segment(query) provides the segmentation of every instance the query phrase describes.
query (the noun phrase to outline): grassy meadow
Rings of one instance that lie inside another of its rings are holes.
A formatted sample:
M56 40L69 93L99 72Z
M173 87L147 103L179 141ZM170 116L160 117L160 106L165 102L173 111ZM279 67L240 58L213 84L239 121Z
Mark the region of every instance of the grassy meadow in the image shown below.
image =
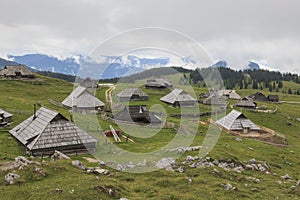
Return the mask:
M72 166L70 160L63 160L51 162L49 158L45 158L43 163L40 157L34 159L42 164L37 166L47 173L45 177L33 171L35 165L31 165L26 169L14 171L22 177L13 185L9 185L3 180L6 174L15 170L0 171L0 199L118 199L122 197L130 199L153 199L172 200L187 199L191 200L206 199L300 199L300 186L293 190L291 188L300 177L300 123L295 119L300 117L300 104L285 103L277 104L258 101L258 105L264 105L273 110L277 107L277 112L273 114L263 113L256 113L243 109L244 114L255 123L272 129L285 136L289 147L279 147L267 144L257 140L244 138L241 142L235 141L236 137L223 132L213 149L208 155L210 158L246 162L250 159L254 158L259 161L267 161L270 165L272 174L265 174L253 170L240 173L226 171L219 167L199 168L191 168L186 166L183 173L161 170L145 173L136 174L119 171L106 167L109 171L110 175L99 175L89 174ZM51 99L60 102L69 95L73 88L72 84L61 80L39 76L37 80L0 80L0 108L4 109L13 114L13 124L8 129L0 128L0 166L13 161L16 156L25 155L25 151L7 131L33 114L33 104L38 102L42 105L60 112L68 118L70 113L62 108L54 105L47 100ZM138 101L130 102L131 105L145 104L150 111L163 111L166 115L166 121L175 123L175 128L162 128L157 134L143 137L143 129L140 128L140 135L131 136L130 131L136 127L125 127L124 135L129 135L136 143L124 142L116 144L120 148L130 152L141 153L154 152L167 145L176 135L181 118L170 117L170 114L180 113L180 109L172 107L158 100L171 91L147 89L141 85L142 90L149 95L149 101ZM104 119L99 115L85 115L73 116L78 120L79 126L90 131L96 137L100 136L100 129L107 130L111 124L116 130L119 126ZM199 123L191 145L202 145L209 125ZM278 94L281 100L295 102L300 102L300 96L285 94L281 91L277 93L264 90L264 94ZM106 186L119 192L113 197L107 193L97 190L94 186ZM97 166L97 163L90 163L82 157L94 157L91 155L72 155L71 158L80 160L87 166ZM103 87L96 90L96 96L105 103L105 91L109 88ZM251 89L236 90L242 96L249 95L258 91ZM199 155L198 151L183 154L177 161L179 167L181 162L188 154L194 156ZM238 190L224 190L222 184L231 183ZM137 83L123 85L112 93L114 97L123 87L134 87ZM300 85L284 82L284 88L300 88ZM211 110L210 106L199 105L200 112L205 112ZM196 96L208 89L193 87ZM285 174L292 176L292 180L286 181L281 178ZM254 177L261 181L256 182L247 178ZM94 120L98 123L88 124L84 122ZM177 80L176 77L170 77L173 83ZM190 122L194 124L200 119L194 119ZM217 174L213 172L214 168L221 172ZM206 121L208 117L203 117L200 121ZM98 142L99 146L108 144ZM186 85L181 88L189 90ZM237 101L230 100L231 105ZM286 125L287 120L292 125ZM113 157L108 152L107 157ZM231 112L230 106L227 112ZM189 126L188 122L184 125ZM111 142L115 144L111 138Z

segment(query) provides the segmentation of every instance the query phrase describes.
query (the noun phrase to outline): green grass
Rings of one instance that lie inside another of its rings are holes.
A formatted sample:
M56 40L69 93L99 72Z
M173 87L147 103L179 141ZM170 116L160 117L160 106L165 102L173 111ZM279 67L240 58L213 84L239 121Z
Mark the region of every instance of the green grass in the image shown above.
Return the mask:
M276 114L256 113L243 109L244 114L254 122L258 124L272 129L285 136L289 144L286 148L275 147L256 140L243 138L243 142L236 142L235 137L222 132L216 145L208 156L219 159L230 159L238 161L247 161L252 158L262 161L267 160L272 167L271 171L279 175L268 175L254 171L246 171L241 174L225 171L215 166L220 172L219 176L213 172L213 168L194 168L185 167L185 173L172 172L161 170L148 173L136 174L121 172L109 168L110 176L88 174L72 166L69 160L50 162L49 157L39 167L48 174L44 177L34 172L34 166L30 166L27 170L16 170L22 176L15 185L8 185L2 180L7 172L0 171L0 185L1 199L117 199L124 197L131 199L238 199L300 199L299 189L291 191L290 186L295 185L296 180L300 178L300 123L294 119L300 117L300 104L277 104L262 102L258 105L267 105L269 110L278 107ZM62 108L57 107L48 102L49 98L60 102L73 90L73 85L65 81L39 76L39 80L33 81L16 81L0 80L0 108L6 109L14 114L12 127L16 125L31 115L34 103L39 102L43 105L59 111L68 117L68 111ZM163 128L159 133L145 139L139 135L131 136L135 143L124 142L116 145L122 149L136 153L154 152L169 143L175 137L177 130L170 128ZM11 161L17 156L25 154L24 149L9 134L7 129L0 129L0 163ZM96 137L100 137L99 128L106 130L112 124L115 129L120 128L115 124L101 119L101 116L88 115L74 115L75 120L79 126L88 131ZM149 110L154 109L156 105L161 105L167 114L167 121L179 123L181 118L170 117L170 113L179 113L181 109L171 107L159 101L158 99L170 91L151 90L142 87L143 91L149 94L149 101L132 102L129 104L145 104ZM208 126L199 124L196 135L191 145L202 145ZM95 185L110 187L119 191L120 195L112 197L95 189ZM300 96L284 94L279 92L279 98L291 101L300 101ZM236 191L225 191L221 184L230 183L239 189ZM71 158L81 160L86 166L96 166L96 164L85 161L82 157L92 155L78 155ZM105 102L105 88L99 88L96 92L96 96ZM241 96L253 94L256 90L236 90ZM293 177L293 181L284 181L279 177L287 173ZM211 110L209 106L198 105L201 112ZM184 154L178 161L182 161L185 155L199 155L199 152L190 152ZM252 176L261 180L258 184L246 178ZM194 88L196 95L208 89L202 88ZM129 135L134 129L128 126L124 134ZM61 193L55 192L56 188L62 189ZM276 184L277 180L283 181L281 185ZM289 84L284 82L284 86L293 87ZM292 125L286 125L286 121L290 121ZM252 188L258 188L255 192L251 191ZM113 157L109 152L106 157ZM181 136L180 140L184 141L184 136ZM99 143L100 148L105 143ZM193 127L186 123L186 127ZM265 90L266 95L271 93ZM174 76L172 81L177 81ZM140 129L141 135L144 129ZM249 146L255 150L249 150ZM37 157L35 161L41 161ZM231 105L235 102L230 100ZM189 183L188 178L193 180Z

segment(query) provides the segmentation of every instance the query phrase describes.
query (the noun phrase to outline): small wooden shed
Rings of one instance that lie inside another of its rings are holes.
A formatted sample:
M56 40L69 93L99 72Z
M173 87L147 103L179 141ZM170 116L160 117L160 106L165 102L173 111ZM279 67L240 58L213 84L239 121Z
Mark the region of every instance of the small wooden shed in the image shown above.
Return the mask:
M62 101L63 106L69 109L73 109L72 108L76 111L83 112L98 112L104 108L105 104L100 100L93 95L87 88L80 86L78 86L69 96Z
M140 88L125 88L123 91L117 94L117 97L120 102L133 101L145 101L149 99L148 94L144 93Z
M34 73L33 73L24 65L18 65L14 66L6 66L1 70L0 71L0 77L10 79L27 78L33 78L35 77Z
M229 114L222 118L216 121L216 123L222 127L227 130L240 132L243 133L247 134L248 133L257 133L260 131L260 127L259 127L255 124L242 113L238 111L234 110L232 110Z
M92 137L87 133L78 127L72 122L67 119L61 114L55 111L51 110L47 108L42 107L30 117L8 132L13 136L23 145L24 145L30 154L35 155L46 155L53 154L55 150L60 151L64 153L75 153L91 151L95 150L96 146L97 140Z
M163 89L172 88L173 86L173 84L171 82L164 78L160 77L153 77L149 79L147 79L147 83L145 85L146 88Z
M151 123L153 125L160 125L162 122L160 118L153 113L148 111L146 107L146 105L128 105L130 106L125 106L123 110L113 115L114 119L119 121L130 122L140 123L147 124Z
M181 89L175 89L168 94L161 98L159 99L162 101L175 107L192 107L196 105L197 101L197 100L190 95L188 93Z
M11 113L7 112L4 110L0 109L0 127L6 126L9 125L12 120L12 116L13 116Z

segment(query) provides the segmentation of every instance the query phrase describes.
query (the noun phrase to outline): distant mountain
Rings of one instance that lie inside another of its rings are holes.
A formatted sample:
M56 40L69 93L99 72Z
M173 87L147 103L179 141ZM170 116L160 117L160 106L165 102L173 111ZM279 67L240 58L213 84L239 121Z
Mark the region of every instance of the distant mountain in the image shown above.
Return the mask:
M0 69L1 69L8 65L21 65L19 63L11 61L1 58L0 59Z
M42 71L47 71L55 73L60 73L70 75L77 75L79 70L80 70L81 64L89 67L87 71L81 70L79 75L90 76L94 78L102 78L105 79L117 77L121 77L146 70L152 68L166 66L169 62L169 58L151 58L139 57L131 55L121 56L103 56L103 63L96 63L92 62L89 58L84 58L82 55L60 59L46 55L40 54L27 54L20 56L8 55L9 58L17 62L24 64L29 67L35 70Z
M142 58L135 56L131 55L127 55L125 56L118 57L114 56L103 56L106 58L105 62L107 67L106 67L104 72L103 73L101 78L106 79L117 77L122 77L126 75L130 75L136 73L152 68L162 67L168 64L169 62L169 58Z
M22 56L18 56L8 55L8 57L16 62L22 63L23 64L33 69L40 71L47 71L66 74L71 75L76 75L78 70L80 67L79 61L82 57L80 55L78 60L74 57L68 57L64 59L61 60L57 58L41 54L27 54Z
M260 65L258 63L251 61L249 61L248 66L247 65L246 70L259 70L260 69Z
M227 66L227 62L225 61L218 61L218 62L212 65L211 67L216 68L226 68Z

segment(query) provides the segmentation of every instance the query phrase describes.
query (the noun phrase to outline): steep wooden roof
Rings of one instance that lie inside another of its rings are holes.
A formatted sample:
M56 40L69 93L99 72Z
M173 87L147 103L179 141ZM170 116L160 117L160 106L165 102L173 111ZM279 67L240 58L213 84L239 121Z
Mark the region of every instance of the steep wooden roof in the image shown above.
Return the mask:
M153 77L149 79L148 78L146 85L148 87L155 87L159 88L164 87L171 87L173 86L171 82L164 78L158 77Z
M260 130L260 128L250 120L242 113L238 111L234 110L232 110L229 114L215 122L228 130L239 131L243 130L244 128L248 128L251 130Z
M145 93L139 88L125 88L124 90L117 94L117 97L120 98L124 97L125 98L129 98L133 96L134 95L142 97L145 97L149 96Z
M71 108L75 106L76 106L79 108L93 108L104 106L105 104L89 92L87 88L80 86L78 86L69 96L62 101L62 104L67 107Z
M249 97L245 97L239 101L235 104L232 106L239 107L245 107L254 108L256 107L256 103Z
M161 98L159 99L162 101L167 103L174 104L176 102L194 101L198 101L183 90L181 89L174 89L173 91Z
M3 118L5 119L6 118L12 117L13 115L11 113L7 112L4 110L0 109L0 119Z
M0 72L0 76L20 76L18 75L25 76L34 76L34 74L24 65L18 65L14 66L5 66Z
M72 145L76 145L94 143L98 141L92 137L88 134L79 128L73 123L67 120L64 116L57 112L43 107L36 112L35 116L33 115L8 132L16 138L16 139L30 150L35 150L42 149L59 147Z

